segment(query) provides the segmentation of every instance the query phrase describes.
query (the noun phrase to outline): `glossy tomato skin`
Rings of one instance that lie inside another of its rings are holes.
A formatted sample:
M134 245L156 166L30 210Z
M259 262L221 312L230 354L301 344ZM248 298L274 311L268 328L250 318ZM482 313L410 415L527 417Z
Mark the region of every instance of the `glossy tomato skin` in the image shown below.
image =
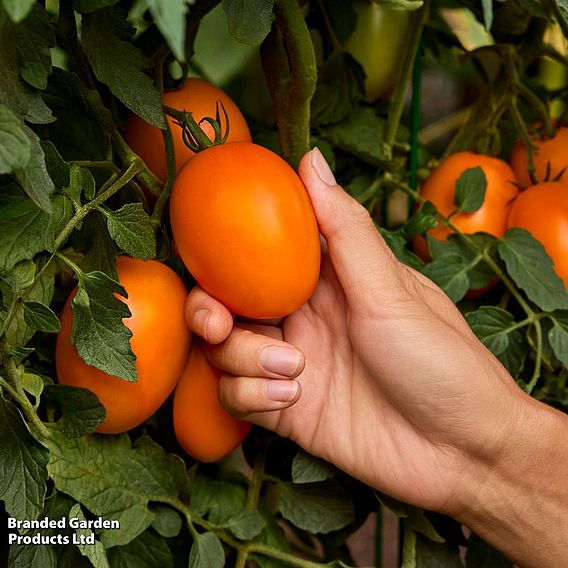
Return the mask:
M118 259L117 268L120 281L129 296L124 300L133 315L123 321L132 332L131 346L136 358L138 382L129 382L110 375L85 363L71 341L73 315L70 303L77 290L71 293L63 309L61 317L61 330L57 339L55 356L58 381L62 384L86 388L96 394L106 410L106 419L96 430L101 433L112 434L124 432L141 424L157 410L173 390L184 368L189 352L191 333L184 319L184 309L187 291L179 276L168 267L156 261L144 261L123 256Z
M533 161L535 168L535 177L538 182L553 181L564 170L558 181L568 182L568 175L565 170L568 170L568 127L560 127L552 138L533 140L536 148L533 154ZM513 148L510 158L510 162L520 184L526 187L533 185L528 170L528 154L526 148L522 142L518 141Z
M411 21L410 12L402 10L393 10L381 5L365 0L355 0L353 6L357 15L357 27L344 44L345 49L362 65L366 75L365 86L365 100L372 102L378 98L387 94L396 83L401 61L407 44Z
M163 96L164 104L178 110L185 110L192 113L194 118L197 122L207 116L215 118L217 101L221 101L227 112L230 128L228 141L252 141L249 128L242 114L236 105L226 93L206 80L195 78L188 78L180 89L172 91L166 91ZM135 114L131 112L125 125L125 137L130 147L145 163L152 172L163 182L167 179L167 168L164 143L160 129L150 125ZM178 172L182 165L195 154L184 144L182 136L182 130L174 121L172 117L167 116L175 148L176 168ZM210 138L214 138L214 131L210 124L204 122L201 126ZM225 125L223 115L221 111L221 123Z
M190 456L201 462L211 462L220 460L228 455L239 446L248 434L252 425L234 418L222 407L218 399L218 385L222 372L208 362L200 347L194 346L174 394L173 415L175 433L179 443Z
M556 182L545 182L531 187L519 194L512 206L508 221L508 227L518 227L528 230L545 248L547 253L553 261L555 270L564 282L565 286L568 287L568 184Z
M507 219L512 202L519 192L514 173L508 164L496 158L469 152L459 152L444 159L425 182L421 190L421 195L433 203L442 215L447 216L457 209L454 204L455 184L465 170L478 166L482 168L487 182L485 199L480 209L472 213L459 212L452 217L453 224L465 234L473 234L477 232L484 232L496 237L504 236L507 226ZM413 243L415 251L423 260L428 261L430 258L424 237L419 236L414 239ZM444 242L452 232L450 228L440 224L429 231L430 236Z
M315 215L306 191L299 177L287 163L271 151L252 143L228 143L203 150L182 168L173 186L170 205L170 215L173 235L182 260L201 287L235 313L252 318L271 318L284 316L296 310L308 300L318 281L320 262L320 241Z

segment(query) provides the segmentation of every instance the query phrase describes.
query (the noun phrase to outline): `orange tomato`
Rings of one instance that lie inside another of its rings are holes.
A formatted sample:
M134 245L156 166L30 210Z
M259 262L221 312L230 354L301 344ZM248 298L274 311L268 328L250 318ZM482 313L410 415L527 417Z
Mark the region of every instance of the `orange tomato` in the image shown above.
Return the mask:
M128 299L123 299L133 315L123 321L132 332L131 346L136 358L138 382L130 382L110 375L92 366L87 365L79 355L71 340L73 316L71 305L76 289L70 295L64 307L61 317L61 330L57 339L55 357L58 381L63 384L86 388L95 393L106 410L106 418L97 428L97 432L110 434L124 432L141 424L157 410L173 390L182 372L188 356L191 338L191 333L184 319L184 309L187 293L185 286L177 274L166 266L156 261L144 261L123 256L116 261L120 282L128 294Z
M433 203L442 215L449 216L456 208L454 204L455 186L458 179L465 170L478 166L482 168L487 182L485 199L481 207L473 213L459 212L451 218L453 224L465 234L484 232L497 237L503 236L506 230L507 218L512 201L517 195L519 190L514 183L516 179L511 167L503 161L492 157L468 152L460 152L445 158L432 173L421 189L421 195ZM441 241L447 240L453 229L441 224L428 231L430 236ZM413 242L415 252L425 261L430 259L425 239L418 235Z
M535 176L538 182L552 181L561 173L559 180L568 181L568 174L565 173L568 168L568 127L560 127L553 137L548 139L540 139L532 141L536 147L536 149L533 154L533 161L535 168ZM514 146L510 158L510 162L519 182L526 187L533 185L528 170L528 153L522 141L518 141Z
M170 205L171 226L176 245L182 259L201 287L235 313L252 318L269 318L285 316L298 308L309 298L318 281L320 262L320 241L315 215L304 186L296 173L283 159L263 147L250 143L227 143L203 150L182 168L173 186Z
M178 90L163 92L163 104L181 111L184 110L192 113L196 122L207 116L215 118L217 100L223 104L227 112L230 128L228 141L252 141L251 135L247 124L242 114L236 105L226 93L206 80L194 78L189 78ZM130 113L125 126L125 138L131 148L145 163L158 179L164 182L167 177L167 167L165 151L161 130L150 125L136 114ZM182 136L182 130L174 121L172 117L166 116L171 129L175 149L176 167L177 172L186 161L195 154L184 144ZM209 123L203 122L201 126L208 136L213 140L214 134L213 129ZM221 117L222 125L225 126L222 110Z
M195 459L202 462L213 462L221 459L229 454L240 445L251 429L251 424L232 417L221 405L218 399L218 385L222 372L210 364L200 348L193 346L189 359L174 394L173 415L175 434L182 448Z
M508 228L517 227L526 229L543 245L547 253L553 261L555 270L568 288L568 185L560 182L546 182L535 185L520 193L512 205L508 221Z

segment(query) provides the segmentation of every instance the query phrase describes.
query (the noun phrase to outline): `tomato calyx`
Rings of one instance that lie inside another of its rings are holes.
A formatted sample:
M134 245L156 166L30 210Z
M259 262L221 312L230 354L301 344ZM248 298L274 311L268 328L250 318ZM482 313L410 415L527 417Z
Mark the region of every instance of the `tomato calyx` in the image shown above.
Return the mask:
M196 122L191 112L177 110L167 106L164 107L166 113L174 118L174 122L182 129L182 139L186 146L192 151L197 153L213 146L224 144L228 138L230 129L228 114L222 102L217 101L215 118L207 116ZM214 134L213 140L208 136L201 126L204 122L209 124L213 128ZM223 130L220 109L223 111L225 128Z

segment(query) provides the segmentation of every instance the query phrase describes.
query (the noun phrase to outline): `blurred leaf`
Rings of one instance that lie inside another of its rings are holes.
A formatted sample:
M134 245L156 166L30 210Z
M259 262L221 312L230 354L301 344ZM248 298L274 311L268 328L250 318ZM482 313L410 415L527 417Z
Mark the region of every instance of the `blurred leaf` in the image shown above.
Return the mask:
M449 543L437 543L425 538L418 533L416 536L416 568L463 568L460 558L458 547Z
M73 325L72 340L79 354L85 362L113 376L130 381L137 381L136 358L130 346L131 331L123 324L123 319L132 316L128 306L113 294L117 293L126 298L126 292L122 286L101 271L81 274L77 292L71 303L73 311Z
M498 247L499 254L504 261L508 272L518 286L526 293L529 298L545 311L553 311L559 309L568 309L568 294L560 277L554 272L553 263L541 243L534 239L527 230L516 228L511 228L507 232Z
M198 535L195 539L192 545L189 560L189 568L223 568L225 564L225 555L221 542L215 534L209 532Z
M23 121L20 119L5 106L0 103L0 174L6 174L18 169L24 168L30 159L31 155L31 142L24 128Z
M112 6L118 2L118 0L73 0L73 6L76 11L80 13L88 13Z
M278 549L284 552L290 552L290 544L283 531L273 515L264 509L259 510L265 522L265 527L257 541ZM289 563L276 559L267 557L263 555L251 555L251 559L253 558L259 568L289 568Z
M501 308L494 306L483 306L478 309L466 314L466 320L478 338L497 356L504 352L509 347L510 334L515 328L516 322L512 314Z
M148 529L139 536L129 543L123 546L117 546L110 548L107 552L109 563L111 568L173 568L173 558L170 550L166 542L161 536L157 535L154 531Z
M294 458L292 465L292 481L297 484L318 482L331 478L335 476L335 470L334 466L322 459L311 455L300 449Z
M470 286L468 275L468 266L463 257L456 254L451 254L441 259L435 260L425 265L421 271L426 276L441 287L455 304L464 297Z
M400 229L408 241L418 234L422 234L439 224L436 219L436 208L431 202L427 201L422 204L419 208Z
M568 368L568 312L559 311L551 313L549 317L554 326L549 330L548 337L551 346L553 350L554 354L565 367Z
M182 521L178 513L173 509L163 506L153 507L152 511L155 515L151 525L162 537L171 538L177 536L182 528Z
M31 328L48 333L58 333L60 329L60 324L57 315L46 305L40 302L30 301L26 301L24 304L24 318L26 322Z
M566 25L568 25L568 0L554 0L555 3L557 7L559 15L562 17ZM540 6L540 4L536 3L537 4Z
M82 42L97 79L108 86L114 95L128 108L143 118L150 124L162 128L166 126L161 104L161 96L150 78L143 71L151 66L151 62L135 47L129 42L132 30L128 27L124 12L116 7L102 9L93 13L84 15L82 22Z
M493 0L481 0L482 9L483 13L484 24L487 31L490 31L492 26L493 20Z
M509 560L476 535L472 533L469 539L469 544L466 555L466 564L468 568L513 568L514 564Z
M341 44L346 41L349 36L354 32L357 24L357 15L353 7L352 2L345 2L345 0L324 0L322 3L330 22L337 40Z
M462 173L456 183L454 198L454 203L457 208L465 212L471 213L476 211L482 206L485 199L487 184L486 177L481 167L477 166L466 170Z
M365 74L362 67L348 52L338 51L330 56L318 70L317 84L316 91L311 102L311 122L315 125L326 125L338 123L353 113L364 94L364 86Z
M243 509L222 526L227 529L237 538L244 541L252 540L261 533L265 525L264 520L257 510L247 510Z
M407 239L400 230L392 231L383 228L379 228L379 232L389 247L393 252L397 258L399 260L405 264L417 270L421 270L426 264L416 255L406 248Z
M2 5L13 22L17 23L23 20L28 14L34 5L35 0L1 0Z
M188 10L188 0L147 0L149 9L154 21L160 32L166 40L173 53L177 60L184 62L185 58L186 15Z
M0 395L0 499L4 501L6 510L10 516L21 520L28 519L36 519L43 508L46 491L48 450L37 442L29 432L19 412L13 404L7 401Z
M222 5L228 19L230 32L235 39L244 44L253 46L261 44L268 34L270 32L274 18L273 10L274 0L223 0Z

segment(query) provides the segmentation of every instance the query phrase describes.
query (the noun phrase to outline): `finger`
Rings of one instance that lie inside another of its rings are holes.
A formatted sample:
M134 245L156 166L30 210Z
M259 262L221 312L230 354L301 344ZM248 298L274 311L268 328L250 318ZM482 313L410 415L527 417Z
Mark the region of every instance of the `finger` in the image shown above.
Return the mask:
M301 351L288 343L281 341L247 330L235 327L223 343L207 347L205 351L208 360L215 366L237 376L242 375L256 377L290 378L298 376L304 368L304 357Z
M185 308L185 314L187 323L191 330L209 343L216 344L225 340L232 330L233 324L233 319L231 313L226 307L208 294L199 286L195 286L190 292L187 298Z
M256 413L262 413L280 410L290 407L297 402L301 394L301 387L299 382L294 380L282 380L242 376L236 377L224 374L219 381L219 399L223 407L234 416L244 419Z
M255 333L258 334L282 341L283 339L283 333L281 328L273 325L266 325L254 323L240 323L236 326L242 329L246 329Z
M378 298L371 292L383 292L387 291L391 294L401 289L400 264L378 232L366 209L350 196L337 184L331 171L320 151L316 148L303 157L299 166L299 173L308 191L317 219L320 230L327 242L329 255L340 282L352 307L361 307L366 311L375 307Z

